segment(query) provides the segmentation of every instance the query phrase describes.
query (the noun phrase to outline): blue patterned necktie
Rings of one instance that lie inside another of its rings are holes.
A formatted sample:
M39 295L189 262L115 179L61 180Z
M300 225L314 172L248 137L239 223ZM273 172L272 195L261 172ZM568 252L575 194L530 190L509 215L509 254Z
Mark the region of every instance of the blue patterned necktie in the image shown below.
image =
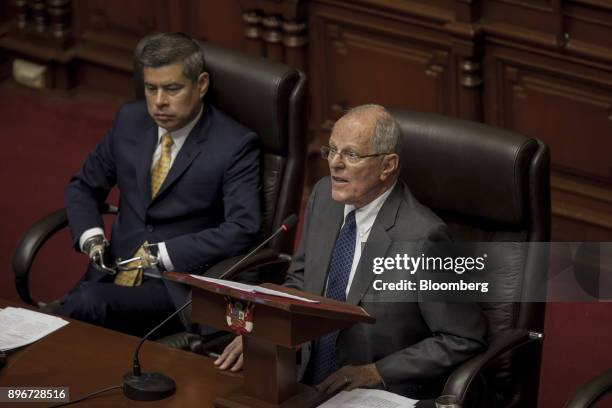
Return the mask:
M346 216L344 224L339 233L332 254L325 296L332 299L342 301L346 301L346 290L352 266L355 251L356 237L356 232L355 209ZM312 372L313 386L320 383L339 368L336 361L336 357L335 348L338 330L322 337L314 343L312 361Z

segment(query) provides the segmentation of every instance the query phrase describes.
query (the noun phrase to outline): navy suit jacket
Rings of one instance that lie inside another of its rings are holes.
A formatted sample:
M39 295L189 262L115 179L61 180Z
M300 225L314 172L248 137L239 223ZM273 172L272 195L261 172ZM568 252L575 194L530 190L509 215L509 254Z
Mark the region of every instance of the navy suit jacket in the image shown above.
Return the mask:
M86 159L82 168L70 181L65 190L65 203L75 249L82 233L92 227L104 227L99 210L112 187L117 185L120 192L119 212L112 227L110 255L113 259L130 257L145 240L150 243L165 242L167 250L176 271L200 274L213 264L225 258L239 254L252 245L260 230L260 199L259 152L255 134L210 105L205 105L202 116L185 141L156 197L151 198L150 175L153 154L158 142L158 128L149 115L145 103L141 101L124 104L119 110L111 129ZM165 283L176 306L182 304L188 292L185 288L171 282ZM102 279L102 274L94 274L94 280Z

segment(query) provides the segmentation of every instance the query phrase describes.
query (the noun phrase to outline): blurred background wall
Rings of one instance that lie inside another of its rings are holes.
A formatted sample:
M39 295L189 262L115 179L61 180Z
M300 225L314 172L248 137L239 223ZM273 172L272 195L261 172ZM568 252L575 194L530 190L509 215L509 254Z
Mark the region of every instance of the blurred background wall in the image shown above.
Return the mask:
M332 124L347 108L369 102L460 117L511 129L544 140L552 150L552 181L553 240L561 241L612 241L612 2L606 0L155 0L5 0L0 3L0 124L13 124L15 130L3 136L0 182L8 188L2 200L3 226L0 232L1 297L16 299L8 266L10 254L22 230L36 219L61 206L62 187L109 125L119 103L134 98L132 49L141 36L156 31L183 31L201 40L281 61L306 72L309 78L309 153L305 196L314 182L327 173L326 163L319 158L318 148L327 141ZM540 397L541 407L558 406L582 381L612 364L612 357L604 345L612 343L612 309L609 304L580 304L560 303L547 305L547 329ZM36 286L42 295L57 295L70 286L83 267L80 256L69 253L58 262L71 273L51 278L41 272ZM58 259L49 254L38 266L42 271L57 267ZM61 251L68 243L67 235L54 244ZM36 88L29 89L16 83L16 79Z

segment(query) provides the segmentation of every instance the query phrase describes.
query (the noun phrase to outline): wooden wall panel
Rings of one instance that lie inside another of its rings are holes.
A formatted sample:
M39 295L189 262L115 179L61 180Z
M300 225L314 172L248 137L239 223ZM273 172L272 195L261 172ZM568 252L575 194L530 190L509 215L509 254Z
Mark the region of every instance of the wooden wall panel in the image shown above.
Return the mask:
M326 167L319 162L318 148L327 141L332 124L349 108L366 103L376 103L388 106L409 108L415 110L450 114L454 110L453 100L454 60L448 35L428 29L436 22L430 21L423 24L412 24L411 16L406 14L393 21L371 14L363 14L358 7L344 8L342 2L330 2L331 4L314 5L309 11L310 50L310 82L313 104L311 123L313 134L310 147L312 157L309 183L328 173ZM436 21L444 21L445 14ZM382 9L381 13L387 13L388 9Z
M220 2L217 0L190 0L188 20L188 27L183 28L189 32L196 38L208 41L228 48L237 49L243 49L243 27L240 4L235 0Z
M604 92L580 82L573 78L551 78L541 72L526 72L522 70L510 74L516 77L516 81L512 81L511 90L506 87L506 92L513 92L509 96L512 119L506 116L511 128L528 135L539 135L550 147L552 154L552 165L554 169L610 183L612 182L612 163L609 156L612 151L612 121L609 117L612 111L612 91ZM585 136L589 138L589 143L584 143Z
M551 151L552 191L555 239L566 238L574 233L582 235L580 230L564 230L579 225L600 237L605 230L612 231L612 161L610 154L612 147L612 78L609 71L577 64L564 57L556 57L534 54L527 54L523 51L497 46L489 46L486 52L485 65L487 72L487 105L493 108L487 117L491 124L512 129L527 135L540 138L549 145Z
M449 88L449 75L448 71L449 57L448 51L432 48L426 48L422 45L388 38L350 26L343 26L327 23L324 30L326 35L323 64L317 67L326 72L321 83L317 84L323 91L322 106L324 122L337 119L338 115L350 107L366 103L377 103L388 106L401 106L429 112L447 112L449 99L445 94L445 90Z
M490 23L495 22L501 22L531 30L547 32L553 32L556 28L557 22L553 14L553 0L487 0L482 2L483 6L483 13L487 18Z
M129 99L131 93L132 50L138 39L152 31L184 31L197 38L279 61L306 71L309 79L310 101L309 186L327 171L325 162L318 158L318 147L327 141L332 124L347 109L366 102L446 114L508 128L542 139L551 147L553 175L552 190L555 235L567 237L580 226L599 238L606 231L612 241L612 160L607 157L612 149L612 34L612 3L608 0L232 0L123 0L119 2L83 0L72 1L71 38L54 42L52 25L36 34L37 22L31 21L27 30L17 29L0 38L0 49L11 57L16 56L47 65L53 79L48 82L60 87L79 86L96 87ZM0 6L0 18L15 9Z
M75 33L76 39L85 40L93 44L124 50L132 49L138 39L158 26L166 23L165 19L158 18L158 10L160 3L157 1L153 2L145 0L126 0L119 2L106 2L99 0L85 0L74 4L76 18Z
M113 32L129 34L140 35L156 28L159 24L159 17L156 12L156 7L159 3L148 0L123 0L119 2L110 2L102 0L90 0L89 5L89 27L94 30L102 31L103 30Z
M581 9L573 7L567 11L565 27L571 39L586 42L612 50L612 38L609 34L612 27L612 13L604 13L599 10L589 9ZM612 2L609 4L612 6Z
M502 66L495 70L504 74L498 86L504 113L503 119L499 125L542 139L550 146L552 153L552 165L554 169L612 184L612 164L609 153L612 149L612 80L608 82L602 77L600 82L596 82L594 78L586 78L576 75L572 75L571 71L561 72L547 67L554 67L553 61L548 65L525 65L524 58L515 60L496 60ZM584 143L585 137L589 139L590 143Z

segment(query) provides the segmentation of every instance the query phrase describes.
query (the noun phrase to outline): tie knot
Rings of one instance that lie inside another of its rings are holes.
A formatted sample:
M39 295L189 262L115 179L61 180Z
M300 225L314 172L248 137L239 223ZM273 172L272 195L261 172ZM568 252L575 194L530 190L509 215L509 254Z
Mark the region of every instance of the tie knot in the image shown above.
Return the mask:
M347 214L345 218L345 225L348 226L355 224L355 211L357 210L353 210Z
M169 147L173 144L173 140L169 133L167 132L166 132L162 135L161 140L161 142L163 147Z

